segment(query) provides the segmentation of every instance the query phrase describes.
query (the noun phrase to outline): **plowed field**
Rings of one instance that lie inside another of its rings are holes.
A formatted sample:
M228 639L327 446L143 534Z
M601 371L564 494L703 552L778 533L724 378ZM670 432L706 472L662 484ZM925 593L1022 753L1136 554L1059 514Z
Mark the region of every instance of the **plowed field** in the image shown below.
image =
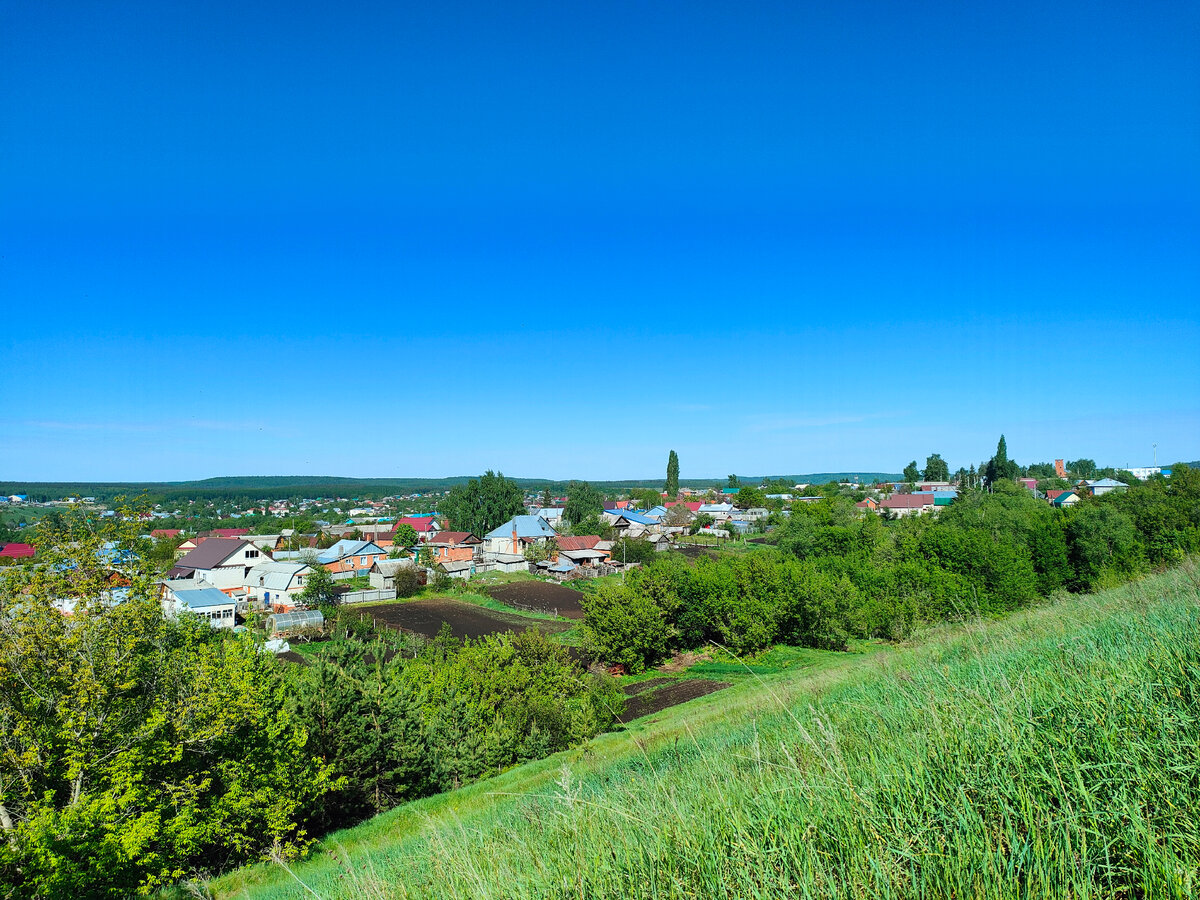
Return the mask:
M494 599L518 609L524 608L572 619L582 619L584 614L580 604L581 592L549 582L534 581L505 584L489 589L488 593Z
M687 679L631 696L627 701L625 711L618 720L623 724L729 687L728 683L696 679Z
M571 627L570 623L531 618L492 610L450 599L430 599L411 602L380 605L362 609L360 614L374 620L376 625L420 634L428 638L436 636L444 623L449 625L455 638L475 638L507 631L523 631L532 626L548 634L564 632Z

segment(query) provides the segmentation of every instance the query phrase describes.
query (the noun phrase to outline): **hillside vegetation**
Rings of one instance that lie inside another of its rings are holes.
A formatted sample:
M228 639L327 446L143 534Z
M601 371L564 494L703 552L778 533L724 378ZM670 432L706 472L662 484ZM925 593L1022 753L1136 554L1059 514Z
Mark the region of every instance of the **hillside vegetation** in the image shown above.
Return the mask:
M615 898L814 897L1190 897L1200 888L1200 573L1191 559L1175 570L1096 594L1075 597L992 621L935 629L918 645L895 646L866 656L844 654L820 672L784 672L735 687L461 791L412 803L323 841L324 851L290 872L270 864L243 870L206 886L214 896L251 898L564 897Z

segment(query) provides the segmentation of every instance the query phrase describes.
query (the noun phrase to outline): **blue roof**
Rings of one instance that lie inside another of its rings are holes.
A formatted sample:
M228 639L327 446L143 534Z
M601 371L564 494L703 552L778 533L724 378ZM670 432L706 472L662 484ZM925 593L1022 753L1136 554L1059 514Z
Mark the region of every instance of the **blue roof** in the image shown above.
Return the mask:
M1127 487L1128 485L1110 478L1106 478L1087 482L1088 486L1093 488L1098 487Z
M317 557L318 561L323 564L331 563L348 556L371 553L383 553L382 549L372 541L342 539L329 548L319 553Z
M607 510L611 514L620 516L632 523L646 525L655 525L659 524L658 518L652 518L641 512L626 510Z
M518 538L554 537L558 534L541 516L531 515L518 515L509 520L486 534L484 538L500 538L511 537L515 525Z
M236 603L233 599L215 587L200 588L174 591L174 595L180 604L190 609L197 609L223 605L230 605Z

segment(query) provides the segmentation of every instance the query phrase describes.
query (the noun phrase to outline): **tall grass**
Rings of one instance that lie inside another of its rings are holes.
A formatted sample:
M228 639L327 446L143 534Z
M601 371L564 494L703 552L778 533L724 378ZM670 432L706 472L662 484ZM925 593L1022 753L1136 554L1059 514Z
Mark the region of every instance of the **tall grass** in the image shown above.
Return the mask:
M868 656L855 675L772 675L708 699L709 713L731 702L731 715L691 727L685 706L659 728L624 735L624 754L600 741L601 755L562 766L555 780L513 795L499 791L470 805L431 810L419 829L341 854L336 849L266 886L237 895L254 897L667 898L1188 897L1200 894L1200 577L1191 563L1165 575L929 639L923 646Z

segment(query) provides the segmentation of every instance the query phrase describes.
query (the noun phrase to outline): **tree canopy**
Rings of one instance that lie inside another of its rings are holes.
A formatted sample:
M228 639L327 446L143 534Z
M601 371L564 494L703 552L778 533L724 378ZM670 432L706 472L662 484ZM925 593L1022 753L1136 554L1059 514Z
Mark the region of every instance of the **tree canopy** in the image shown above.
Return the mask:
M926 481L948 481L950 476L948 465L939 453L932 453L926 460L923 476Z
M440 505L441 510L447 517L450 529L471 532L481 537L513 517L523 512L523 492L515 482L489 469L480 478L469 480L466 484L454 487Z
M679 491L679 462L678 455L674 449L669 452L666 477L665 489L668 499L675 499Z
M567 499L563 515L569 524L573 525L593 517L598 517L603 510L603 503L600 493L586 481L571 481L568 486L566 494Z
M921 473L917 466L915 459L906 465L903 471L903 480L910 483L915 483L921 479Z

